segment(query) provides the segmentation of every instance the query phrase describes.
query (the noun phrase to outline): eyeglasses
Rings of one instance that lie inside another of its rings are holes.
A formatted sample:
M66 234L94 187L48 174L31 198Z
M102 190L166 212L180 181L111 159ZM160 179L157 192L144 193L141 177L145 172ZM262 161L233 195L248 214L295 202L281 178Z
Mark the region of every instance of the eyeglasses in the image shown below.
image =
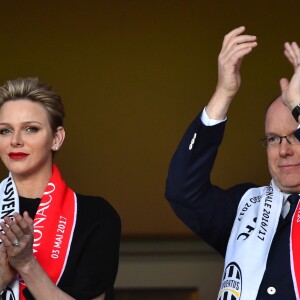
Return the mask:
M277 146L281 144L283 139L285 138L288 144L300 145L300 142L294 134L290 134L292 135L282 136L268 136L261 139L262 144L264 147L273 146Z

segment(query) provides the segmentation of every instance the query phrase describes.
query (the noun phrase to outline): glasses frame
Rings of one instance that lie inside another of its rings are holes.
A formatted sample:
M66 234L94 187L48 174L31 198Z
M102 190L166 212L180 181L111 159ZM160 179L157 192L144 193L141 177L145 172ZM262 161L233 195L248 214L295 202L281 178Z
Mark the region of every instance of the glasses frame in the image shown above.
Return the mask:
M294 134L293 132L292 134L284 136L272 135L274 136L266 136L261 139L262 146L267 147L271 147L278 146L283 142L281 141L285 138L288 144L293 145L300 145L300 142ZM267 140L271 138L276 138L276 143L275 140L273 144L270 144ZM297 141L296 143L294 142Z

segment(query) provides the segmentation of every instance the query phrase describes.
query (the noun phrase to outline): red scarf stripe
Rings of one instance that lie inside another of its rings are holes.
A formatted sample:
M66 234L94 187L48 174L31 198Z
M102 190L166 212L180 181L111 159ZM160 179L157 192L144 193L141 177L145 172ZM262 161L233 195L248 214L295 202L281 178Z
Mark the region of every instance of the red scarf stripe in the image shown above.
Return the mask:
M72 220L73 225L71 229L71 230L67 247L67 255L65 255L64 263L59 276L57 279L56 283L57 285L63 273L67 262L68 256L70 249L73 238L73 235L75 228L77 216L77 198L75 193L73 193L74 201L74 209L73 222Z
M300 254L299 256L300 250L300 202L299 202L296 209L292 220L291 229L291 235L290 239L291 239L290 243L291 245L290 250L292 275L293 279L296 296L297 299L300 299L299 295L300 287Z
M59 172L58 168L53 163L53 169L52 176L47 186L40 203L34 219L34 241L33 250L36 258L50 278L56 285L61 277L65 267L68 256L76 221L77 205L75 193L71 189L67 187ZM25 300L21 290L26 286L20 283L20 299Z

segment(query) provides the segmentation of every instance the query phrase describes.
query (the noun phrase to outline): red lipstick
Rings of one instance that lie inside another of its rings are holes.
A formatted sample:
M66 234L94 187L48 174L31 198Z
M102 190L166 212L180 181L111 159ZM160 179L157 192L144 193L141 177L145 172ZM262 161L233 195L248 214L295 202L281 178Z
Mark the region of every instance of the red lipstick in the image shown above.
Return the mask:
M17 160L18 160L22 159L28 156L29 154L21 152L12 152L7 155L12 159Z

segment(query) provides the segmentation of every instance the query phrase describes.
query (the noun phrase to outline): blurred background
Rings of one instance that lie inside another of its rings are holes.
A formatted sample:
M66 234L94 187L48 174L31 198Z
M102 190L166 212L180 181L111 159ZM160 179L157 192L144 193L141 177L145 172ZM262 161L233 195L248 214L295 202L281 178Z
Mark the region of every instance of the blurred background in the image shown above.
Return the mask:
M258 47L244 60L242 68L242 85L228 116L229 120L225 136L212 177L214 183L225 188L239 182L249 181L259 184L268 184L270 179L267 168L264 149L260 145L266 108L272 99L280 93L279 82L280 77L290 77L293 71L283 54L283 42L288 41L300 41L299 18L300 4L299 0L273 1L252 1L150 0L94 0L78 1L74 0L30 1L13 0L1 2L1 14L0 23L1 41L0 54L1 60L0 81L27 76L36 76L48 83L62 95L67 115L65 123L67 138L56 160L69 186L79 193L103 196L116 208L122 219L122 245L128 246L128 242L154 241L154 249L160 249L165 242L183 241L202 244L174 215L164 197L165 182L171 157L186 127L208 101L214 90L217 78L217 58L225 34L237 26L245 25L247 33L258 36ZM3 179L7 172L1 165L0 175ZM178 247L170 244L171 249Z

